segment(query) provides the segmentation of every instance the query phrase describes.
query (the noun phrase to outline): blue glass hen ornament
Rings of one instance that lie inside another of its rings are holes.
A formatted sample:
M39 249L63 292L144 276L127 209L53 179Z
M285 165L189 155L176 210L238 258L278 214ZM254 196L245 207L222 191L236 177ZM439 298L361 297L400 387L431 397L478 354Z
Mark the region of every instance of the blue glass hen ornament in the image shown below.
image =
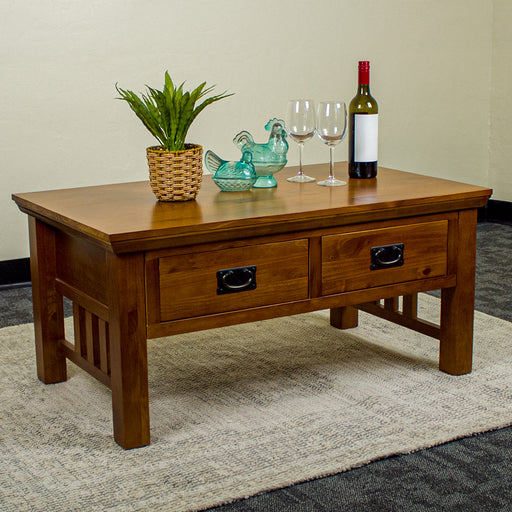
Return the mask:
M251 163L256 173L257 178L253 186L255 188L271 188L277 186L277 182L273 175L280 170L286 165L287 161L286 157L288 149L288 144L286 140L285 122L279 119L273 118L265 126L265 130L270 131L269 140L265 143L256 143L250 133L246 131L242 131L235 136L233 140L234 144L239 148L242 153L242 157L240 162ZM206 166L210 172L216 172L225 161L209 150L205 159Z
M213 175L213 182L223 191L244 191L249 190L253 186L257 179L256 173L254 167L251 162L252 155L245 151L240 161L226 161L222 159L210 150L205 153L205 163L207 168Z

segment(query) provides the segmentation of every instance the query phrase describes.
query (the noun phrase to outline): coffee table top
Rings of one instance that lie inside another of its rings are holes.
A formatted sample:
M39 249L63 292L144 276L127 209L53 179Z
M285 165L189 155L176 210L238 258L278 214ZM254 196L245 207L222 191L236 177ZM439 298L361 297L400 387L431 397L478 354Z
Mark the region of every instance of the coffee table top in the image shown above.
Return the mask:
M347 180L347 163L335 163L336 176L349 182L345 187L320 187L314 183L300 184L287 182L286 178L297 173L297 167L287 167L277 174L278 187L271 189L254 189L244 192L221 192L213 182L211 176L205 175L196 200L183 202L158 202L152 192L148 181L15 194L13 199L22 211L49 224L85 237L116 252L151 249L173 245L271 234L385 219L474 208L485 205L493 190L487 188L379 167L377 178L366 180ZM328 164L316 164L305 167L306 173L320 179L328 174Z

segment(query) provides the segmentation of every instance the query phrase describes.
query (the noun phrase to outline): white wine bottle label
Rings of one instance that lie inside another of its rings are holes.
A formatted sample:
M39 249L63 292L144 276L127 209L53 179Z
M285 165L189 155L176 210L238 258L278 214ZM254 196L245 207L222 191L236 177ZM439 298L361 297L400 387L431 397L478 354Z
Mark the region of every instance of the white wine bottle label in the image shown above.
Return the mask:
M354 162L374 162L378 160L378 114L356 114L354 117Z

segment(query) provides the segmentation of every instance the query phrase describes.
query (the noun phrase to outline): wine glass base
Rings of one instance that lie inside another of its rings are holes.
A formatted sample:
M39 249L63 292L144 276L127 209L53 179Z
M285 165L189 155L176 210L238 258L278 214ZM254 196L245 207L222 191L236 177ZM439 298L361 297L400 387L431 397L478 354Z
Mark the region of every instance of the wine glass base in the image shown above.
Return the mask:
M294 176L286 179L290 182L301 183L313 182L317 180L316 179L312 177L307 176L303 174L301 175L298 174Z
M317 184L321 186L342 186L347 184L346 182L341 180L335 179L336 178L330 179L329 178L325 180L317 183Z

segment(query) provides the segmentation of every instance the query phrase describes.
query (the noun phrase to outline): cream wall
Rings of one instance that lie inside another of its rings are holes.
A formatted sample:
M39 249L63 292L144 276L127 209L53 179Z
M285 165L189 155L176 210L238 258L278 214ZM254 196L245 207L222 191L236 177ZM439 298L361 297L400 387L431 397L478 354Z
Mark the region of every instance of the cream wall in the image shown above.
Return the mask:
M512 200L512 192L505 168L507 146L505 119L499 115L502 99L492 102L493 130L489 132L492 44L498 46L494 59L509 53L510 40L502 14L512 20L508 0L495 0L501 15L493 17L493 0L319 0L315 2L296 0L241 2L233 0L200 1L196 0L65 0L14 1L0 0L0 45L2 82L0 100L1 181L0 210L2 237L0 261L28 256L26 219L10 199L10 193L147 179L145 147L155 142L123 102L115 101L114 83L140 92L146 83L160 88L166 68L177 82L186 80L192 87L205 80L237 94L210 107L199 118L188 139L231 159L239 156L231 140L240 129L249 129L257 139L267 139L263 126L270 117L282 115L288 98L306 96L317 100L338 97L348 102L355 92L357 60L365 58L372 62L372 91L380 104L380 164L482 185L495 184L503 191L503 199ZM306 145L305 163L327 161L328 150L316 139ZM494 72L495 98L504 96L506 80L499 88L500 72ZM346 159L346 142L336 149L337 160ZM289 163L297 164L297 149L291 144ZM489 172L490 160L497 169Z
M512 51L512 33L511 29L512 13L512 2L508 0L494 0L492 75L490 129L490 152L489 185L494 188L493 199L512 201L512 171L511 167L512 153L512 69L511 61Z

